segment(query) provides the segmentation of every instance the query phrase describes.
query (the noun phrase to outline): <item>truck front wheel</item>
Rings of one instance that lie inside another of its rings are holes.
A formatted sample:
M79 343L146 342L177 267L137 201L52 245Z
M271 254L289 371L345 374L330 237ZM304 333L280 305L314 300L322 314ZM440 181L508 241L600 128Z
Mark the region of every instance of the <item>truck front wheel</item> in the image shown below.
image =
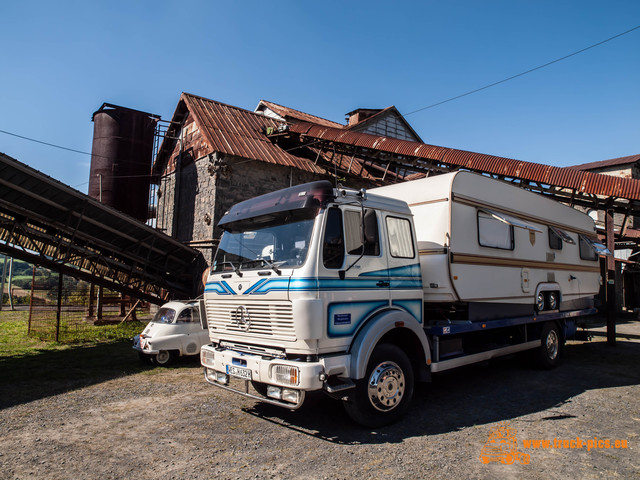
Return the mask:
M374 428L392 423L399 419L408 409L413 395L414 379L411 363L405 353L397 346L390 344L379 344L374 350L368 363L365 377L356 382L356 386L349 400L345 402L345 410L352 419L363 426Z

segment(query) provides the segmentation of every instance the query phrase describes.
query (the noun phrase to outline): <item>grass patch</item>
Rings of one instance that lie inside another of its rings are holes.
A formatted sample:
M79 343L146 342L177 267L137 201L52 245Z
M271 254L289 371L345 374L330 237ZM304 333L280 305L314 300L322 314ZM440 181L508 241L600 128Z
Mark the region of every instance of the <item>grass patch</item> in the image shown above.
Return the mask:
M74 335L66 335L61 342L47 341L27 335L28 325L28 312L0 311L0 408L86 386L142 371L148 367L140 362L137 355L132 349L131 337L141 332L145 325L145 322L126 322L122 324L98 326L86 325Z
M27 335L28 329L28 312L24 311L7 312L3 311L0 314L0 358L30 355L45 351L64 350L71 345L82 346L89 346L104 343L110 343L128 340L142 331L147 323L136 321L125 322L121 324L96 326L85 323L81 328L70 328L62 321L61 330L64 334L59 342L48 341L32 336Z

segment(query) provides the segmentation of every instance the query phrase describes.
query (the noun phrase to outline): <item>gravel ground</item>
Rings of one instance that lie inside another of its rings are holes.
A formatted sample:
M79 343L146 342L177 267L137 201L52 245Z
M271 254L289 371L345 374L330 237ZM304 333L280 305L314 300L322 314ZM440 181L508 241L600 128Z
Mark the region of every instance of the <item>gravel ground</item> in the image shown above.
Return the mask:
M126 375L107 375L77 384L58 385L55 380L31 386L28 379L18 384L0 384L0 479L54 478L69 479L173 478L177 479L246 478L450 478L640 478L638 447L640 428L640 322L618 325L618 346L607 347L603 328L568 343L562 365L553 371L535 370L520 356L442 374L433 383L418 387L410 413L397 424L374 431L362 429L349 420L339 403L321 395L311 396L300 411L291 412L250 400L205 384L198 362L180 362L175 368L140 368ZM530 464L481 463L480 454L491 433L505 421L517 436L518 450L530 456ZM627 441L627 448L534 449L523 446L526 439L603 439ZM138 362L134 352L130 351L131 362Z

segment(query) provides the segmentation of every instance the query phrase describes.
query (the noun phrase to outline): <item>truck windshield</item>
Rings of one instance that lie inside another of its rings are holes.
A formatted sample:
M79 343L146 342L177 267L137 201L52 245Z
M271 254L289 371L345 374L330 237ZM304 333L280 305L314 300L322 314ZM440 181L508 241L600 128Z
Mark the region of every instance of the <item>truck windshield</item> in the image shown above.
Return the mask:
M305 262L313 228L314 218L307 218L298 220L281 223L260 224L258 228L254 227L244 231L224 232L221 238L218 250L215 257L213 267L214 272L240 270L264 269L273 266L294 268L300 266Z

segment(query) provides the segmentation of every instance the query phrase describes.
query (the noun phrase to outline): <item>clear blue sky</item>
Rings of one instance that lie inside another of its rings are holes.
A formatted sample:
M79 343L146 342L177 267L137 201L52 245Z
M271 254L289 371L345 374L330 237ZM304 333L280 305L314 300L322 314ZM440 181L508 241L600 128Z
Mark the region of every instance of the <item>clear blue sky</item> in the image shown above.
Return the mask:
M261 98L343 123L345 113L357 108L383 108L393 104L404 114L533 68L640 25L640 1L547 0L527 1L430 0L410 2L346 1L194 1L190 2L138 1L4 1L0 9L0 129L90 153L93 129L91 115L105 101L161 115L169 120L183 91L253 110ZM640 153L640 29L564 61L462 99L407 116L408 121L427 143L560 166L566 166ZM0 133L0 151L84 192L87 188L90 157L40 145Z

